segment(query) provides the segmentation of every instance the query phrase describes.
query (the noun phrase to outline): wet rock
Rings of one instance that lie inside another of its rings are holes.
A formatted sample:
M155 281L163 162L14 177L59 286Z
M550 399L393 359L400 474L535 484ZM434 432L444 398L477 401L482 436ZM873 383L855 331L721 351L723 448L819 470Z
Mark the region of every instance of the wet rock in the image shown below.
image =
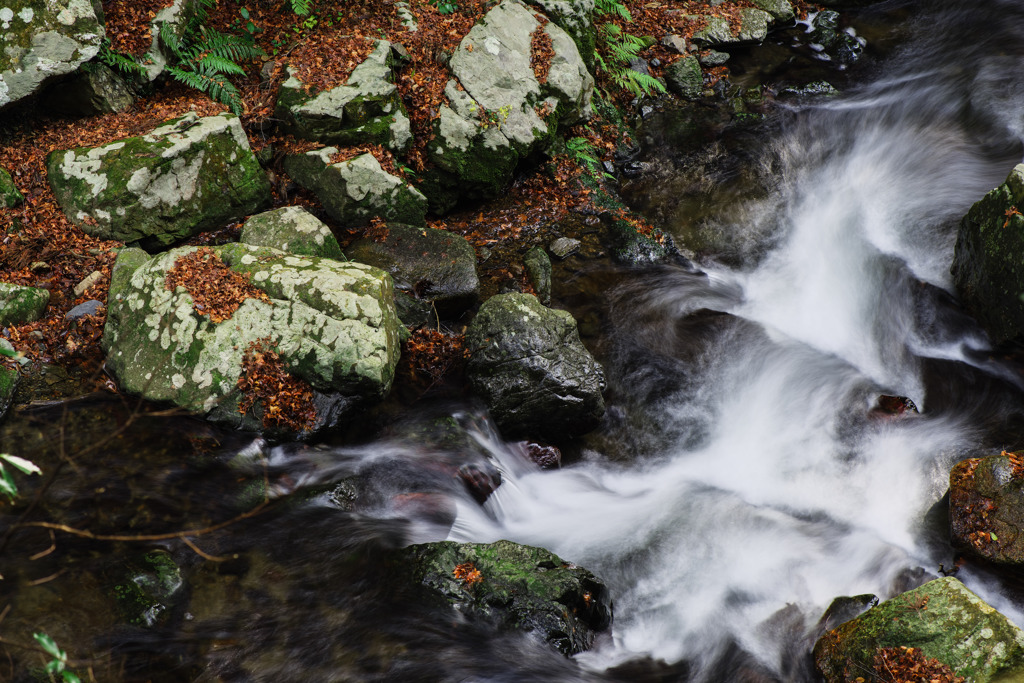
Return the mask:
M466 371L475 393L484 399L505 437L536 435L555 441L590 430L597 425L605 408L602 394L605 373L579 340L576 322L568 312L545 308L533 295L510 293L495 296L485 302L466 331L466 348L471 352Z
M72 308L65 314L64 319L68 321L74 321L86 316L95 315L101 312L104 307L103 303L97 300L89 300Z
M869 594L863 594L856 596L842 596L834 599L818 622L818 627L822 632L830 631L860 615L867 610L877 606L879 601L877 596Z
M397 574L427 590L430 598L450 605L467 616L491 620L505 627L535 634L565 655L571 655L590 649L596 634L609 628L612 620L611 600L604 584L586 569L568 563L546 550L502 540L491 544L460 544L448 541L410 546L394 553Z
M387 272L392 276L396 289L432 304L441 317L456 317L476 304L479 294L479 282L476 270L476 259L474 249L465 238L457 234L437 229L390 223L387 227L387 235L381 240L362 238L350 245L345 253L349 259L374 266Z
M484 468L474 463L461 465L457 471L458 477L463 481L468 491L478 503L483 504L500 485L501 481L500 473L489 468Z
M331 146L287 157L284 162L285 170L295 182L316 194L328 215L337 222L347 227L367 224L377 216L387 221L423 225L427 208L426 198L418 190L383 170L380 164L372 154L366 153L346 161L331 164L331 156L339 151Z
M539 467L543 469L556 469L560 467L562 455L560 449L551 445L544 445L533 442L522 442L528 458Z
M990 192L972 207L960 222L951 271L957 293L966 309L975 316L995 344L1001 344L1024 335L1024 303L1020 296L1024 289L1024 277L1019 266L1019 255L1024 252L1024 217L1017 208L1024 208L1024 164L1017 164L1004 183Z
M335 424L354 404L380 399L389 391L399 354L399 324L394 307L391 278L381 270L361 264L291 255L272 249L239 244L210 248L232 271L249 276L251 284L265 293L269 299L246 298L230 317L217 324L196 311L192 296L182 286L171 292L165 285L167 274L180 257L195 251L194 247L178 248L151 258L138 248L120 251L112 275L102 346L107 354L107 369L116 377L122 389L153 400L169 402L236 427L259 430L264 407L258 399L252 411L241 415L238 406L242 396L238 386L245 355L254 343L263 342L278 353L287 372L311 385L316 418L313 430Z
M879 648L913 647L919 649L923 655L949 667L958 675L979 683L998 680L1015 680L1024 674L1024 633L1001 614L985 603L956 579L949 577L935 580L886 601L825 634L814 646L815 664L829 683L852 681L859 676L867 679L886 673L875 669L875 656Z
M5 47L0 53L0 109L36 93L46 84L74 72L81 65L95 57L105 33L93 4L86 0L71 0L45 3L15 0L0 7L0 43Z
M710 67L723 66L730 58L730 54L726 52L722 52L714 50L708 50L698 55L698 60L701 66Z
M839 92L836 88L826 81L815 81L803 86L797 87L786 87L779 92L779 97L805 98L837 95Z
M550 36L553 53L546 84L539 83L530 64L532 34L541 25L533 12L515 1L504 0L485 15L466 35L448 63L452 77L444 91L449 103L441 106L427 151L436 169L425 175L420 189L426 194L435 213L450 210L462 198L476 199L497 197L511 179L518 162L547 144L560 126L574 125L589 118L594 82L572 37L552 21L541 28Z
M50 295L48 290L0 282L0 327L11 325L18 325L38 320L44 313L48 304Z
M1024 564L1024 461L1024 452L1008 453L999 455L965 460L955 465L950 474L950 529L954 546L976 556L999 564L1017 567Z
M669 89L676 94L687 99L699 99L704 91L703 75L698 58L691 55L687 55L675 61L666 68L664 74Z
M888 419L903 417L918 413L917 407L910 398L900 396L880 395L875 404L869 412L869 416L873 418Z
M840 14L833 10L823 10L816 15L812 23L811 38L816 44L820 45L832 60L843 66L849 65L859 58L863 50L863 45L855 36L840 28Z
M565 237L561 237L553 241L549 246L551 253L560 259L564 259L579 251L581 244L580 240Z
M147 134L96 147L52 152L47 157L48 180L66 216L86 233L99 238L136 243L148 249L158 249L205 230L222 227L225 223L255 212L271 203L270 183L252 153L239 119L229 114L200 118L194 112L161 125Z
M181 571L167 551L155 550L127 561L121 569L122 573L111 589L119 610L127 622L136 626L153 627L166 622L170 614L170 610L184 598L184 582Z
M541 303L547 306L551 301L551 288L552 266L550 259L544 249L540 247L532 247L525 255L523 260L527 275Z
M340 260L344 258L341 248L330 228L302 207L290 206L258 214L248 219L243 226L239 238L241 243L257 246L269 247L301 256L319 257Z
M20 374L16 369L10 368L0 365L0 418L3 418L13 401L14 396L20 382ZM0 339L0 343L7 341Z
M367 144L382 144L398 154L407 151L412 142L410 122L394 82L394 68L400 60L388 41L376 40L371 54L355 68L344 84L322 92L310 93L292 68L288 69L289 78L281 85L275 114L286 131L299 137L339 146Z
M61 113L78 116L88 116L104 113L120 112L131 106L135 101L135 94L122 76L102 63L92 62L82 67L73 78L50 87L43 95L44 107Z
M8 208L12 208L17 206L23 202L23 197L17 188L9 172L0 166L0 205Z

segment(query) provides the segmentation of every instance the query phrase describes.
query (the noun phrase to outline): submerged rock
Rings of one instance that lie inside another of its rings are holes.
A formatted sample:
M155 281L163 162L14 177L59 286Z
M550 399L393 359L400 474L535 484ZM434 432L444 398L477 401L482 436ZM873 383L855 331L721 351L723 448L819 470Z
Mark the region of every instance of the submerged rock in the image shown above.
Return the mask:
M1021 534L1024 529L1024 453L1004 453L1000 455L961 461L950 472L950 525L953 545L982 558L1000 564L1016 566L1024 565L1024 539Z
M111 589L119 610L127 622L135 626L154 627L167 622L172 608L185 598L184 581L181 570L167 551L155 550L129 560L121 567Z
M1024 208L1024 164L1018 164L1010 173L1005 182L972 206L960 223L951 271L957 292L966 309L975 316L996 345L1015 339L1024 333L1024 301L1020 298L1024 290L1024 272L1020 267L1020 254L1024 252L1024 217L1018 207Z
M238 409L244 398L240 385L247 359L260 345L277 353L286 373L310 385L315 418L307 429L314 430L334 424L353 405L382 398L390 388L399 354L399 325L394 307L391 277L374 267L319 258L294 256L273 249L233 244L205 249L265 294L265 298L244 297L236 310L219 323L199 312L193 294L184 287L167 288L168 273L185 257L197 251L195 247L178 248L152 258L137 248L120 251L112 274L103 347L107 354L107 367L125 391L159 401L169 401L184 408L239 427L258 429L260 416L266 423L268 405L260 398L244 416ZM204 272L196 272L193 280L203 280Z
M538 436L557 442L569 436L586 432L596 427L605 409L602 393L605 384L603 370L579 339L576 322L568 312L545 308L532 294L509 293L495 296L485 302L466 331L466 348L471 352L466 371L474 391L483 398L506 439L521 436Z
M275 115L280 119L285 130L297 136L333 145L381 144L399 153L406 151L412 143L410 122L394 82L393 68L397 60L393 46L388 41L376 40L370 56L356 67L343 85L312 95L289 67L289 78L281 85Z
M289 206L258 214L248 219L243 226L239 239L241 243L257 246L269 247L301 256L321 257L339 260L344 258L340 245L328 226L311 214L304 208L296 206Z
M423 194L400 179L386 172L372 154L366 153L349 160L333 163L330 158L339 150L331 146L287 157L283 167L295 182L316 194L328 216L346 226L367 225L375 216L389 221L421 225L425 223L427 201Z
M456 317L476 304L479 293L475 251L468 241L460 235L442 230L392 223L387 226L387 234L380 240L362 238L350 245L344 254L352 260L378 267L391 275L398 290L430 303L442 317Z
M492 620L503 627L536 634L565 655L571 655L590 649L596 633L609 629L612 618L611 600L606 586L589 571L567 562L546 550L502 540L491 544L460 544L449 541L414 545L397 552L398 571L429 590L431 596L468 615Z
M94 4L86 0L61 0L46 2L35 0L11 0L0 5L0 43L4 46L0 53L0 109L34 94L47 83L73 72L98 54L104 35L104 29L98 18Z
M86 233L99 238L139 244L148 249L158 249L205 230L222 227L226 223L256 212L271 202L270 183L252 153L238 117L227 114L200 118L194 112L161 125L147 134L96 147L52 152L47 157L48 180L65 215Z
M976 683L1024 678L1024 632L952 577L932 581L884 602L822 636L813 648L816 665L829 683L853 681L860 677L869 680L884 673L876 669L876 654L883 648L916 648L925 657L949 667L956 674Z
M42 317L49 302L50 292L44 289L16 285L0 281L0 327L11 325L18 325L35 321Z

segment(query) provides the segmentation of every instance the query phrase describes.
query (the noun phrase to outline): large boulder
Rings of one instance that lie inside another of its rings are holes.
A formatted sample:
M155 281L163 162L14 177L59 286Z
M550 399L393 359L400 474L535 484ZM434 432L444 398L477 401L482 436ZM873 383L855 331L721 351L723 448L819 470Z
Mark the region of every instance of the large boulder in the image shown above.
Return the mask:
M251 397L242 391L243 377L273 350L287 374L309 386L316 415L305 427L310 431L333 424L354 404L382 398L390 389L399 355L399 324L395 313L391 277L374 267L325 259L298 257L273 249L233 244L198 251L195 247L177 248L151 258L138 248L120 251L112 274L103 347L107 354L107 367L125 391L158 401L168 401L184 408L239 427L259 428L259 417L267 427L270 403L260 397L244 415L239 411ZM232 293L251 285L263 295L242 295L238 308L216 322L211 310ZM178 284L172 291L168 284L169 272L189 262L188 287ZM214 280L217 260L222 261L231 272ZM197 256L206 260L196 265Z
M399 572L428 590L428 599L446 603L468 616L489 619L504 627L534 633L567 656L590 649L596 633L609 629L612 618L611 602L606 586L588 570L566 562L547 550L502 540L491 544L460 544L448 541L409 546L395 554Z
M513 0L502 0L471 29L450 59L449 66L453 78L445 87L449 103L441 107L427 151L436 168L420 186L431 201L432 210L448 211L461 197L490 198L498 195L511 177L517 163L547 143L560 125L573 125L589 118L594 82L572 37L558 26ZM535 31L547 33L553 52L542 84L531 65L531 45Z
M7 0L0 4L0 44L4 45L0 53L0 109L35 93L45 84L73 72L98 53L104 36L104 29L90 0Z
M390 273L397 289L433 304L439 315L446 317L455 317L476 304L479 293L475 251L466 239L460 235L442 230L392 223L387 225L387 234L381 239L362 238L350 245L344 252L349 259L375 266Z
M334 145L380 144L400 153L408 150L412 141L411 125L394 82L395 53L390 42L377 40L370 55L352 71L345 84L322 92L311 94L293 69L289 68L289 77L280 87L275 114L286 131L300 137Z
M823 635L813 648L816 665L829 683L845 683L857 680L875 680L886 673L876 658L895 648L912 648L920 653L920 661L935 660L973 683L1024 680L1024 632L951 576L932 581L880 604Z
M1024 164L1018 164L1011 172L1004 183L990 192L972 207L960 222L951 270L958 295L966 308L973 314L995 343L999 344L1016 338L1024 334L1024 301L1020 298L1024 290L1024 270L1020 265L1020 254L1024 252L1024 216L1017 207L1024 209Z
M331 157L339 151L335 147L326 147L301 154L288 156L284 162L285 170L295 182L317 195L324 209L332 219L347 227L365 225L377 216L387 221L424 225L428 201L420 192L397 177L386 172L372 154L366 153L349 160L332 163Z
M22 286L0 282L0 328L10 325L18 325L36 321L43 315L49 302L50 292L45 289Z
M289 206L258 214L248 219L243 226L239 239L241 243L257 246L269 247L297 255L328 258L339 260L344 258L340 245L329 227L302 207L296 206Z
M959 462L950 472L950 519L952 540L955 546L992 562L1014 566L1024 566L1024 453L1004 453L1000 455L981 458L972 458Z
M576 322L568 312L545 308L534 295L516 293L496 295L485 302L467 330L465 344L470 354L467 371L473 390L484 399L505 436L511 438L531 436L556 441L588 431L597 425L605 409L602 393L605 384L603 369L585 348L579 338Z
M272 199L269 181L253 155L238 117L229 114L200 118L194 112L161 125L144 136L129 138L97 147L51 152L47 158L48 179L62 209L70 220L95 237L139 244L148 249L158 249L205 230L216 228L266 207Z

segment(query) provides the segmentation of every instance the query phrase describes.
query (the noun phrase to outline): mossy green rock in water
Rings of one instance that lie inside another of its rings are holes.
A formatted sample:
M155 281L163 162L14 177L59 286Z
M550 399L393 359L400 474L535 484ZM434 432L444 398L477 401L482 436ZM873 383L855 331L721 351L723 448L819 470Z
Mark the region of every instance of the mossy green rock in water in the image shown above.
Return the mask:
M527 437L557 440L588 431L596 427L605 409L602 393L604 386L604 371L580 341L576 322L568 312L545 308L534 295L511 293L494 296L485 302L467 329L465 343L470 355L466 371L474 391L485 400L496 422L507 438Z
M20 377L19 372L15 369L0 366L0 419L4 416L12 403L14 395L20 381Z
M356 67L343 85L312 95L291 69L287 80L281 85L275 115L280 119L285 130L300 137L334 145L355 145L373 143L384 145L398 153L406 152L412 143L411 124L394 82L393 68L396 60L391 44L387 41L377 40L370 55Z
M919 648L925 657L938 660L971 683L1024 681L1024 632L952 577L932 581L880 604L822 636L814 647L814 661L829 683L852 682L858 679L873 680L885 672L874 672L874 657L879 648L910 647Z
M182 599L182 588L184 584L180 569L166 551L155 550L135 558L122 567L123 572L111 589L119 609L129 623L133 625L151 627L166 621L168 610Z
M431 594L464 613L492 619L504 627L536 633L564 654L569 655L589 649L596 633L607 629L611 626L612 610L608 590L589 570L568 563L546 550L502 540L491 544L460 544L450 541L413 545L395 553L400 572L411 575L411 579L429 589Z
M328 226L300 206L289 206L255 215L248 219L242 228L239 241L248 245L270 247L298 255L320 257L343 260L344 258L340 245Z
M114 142L99 147L51 152L47 158L48 179L62 208L69 219L92 236L138 244L149 250L159 249L197 233L222 226L266 207L272 199L269 181L253 155L238 117L227 114L201 118L192 113L164 124L145 135Z
M9 172L0 166L0 206L11 208L17 206L23 201L23 197L17 188Z
M196 312L192 297L183 286L171 291L165 286L167 274L179 257L196 250L192 247L178 248L151 258L139 249L121 250L112 273L103 343L108 367L124 390L156 401L167 401L222 422L253 429L260 427L253 416L238 414L239 386L244 356L254 342L263 341L279 354L289 373L309 383L315 392L317 429L334 423L352 403L380 399L389 391L399 356L399 324L394 308L392 280L385 271L361 264L290 255L270 248L231 244L211 249L234 271L249 275L251 283L268 295L269 301L247 298L229 319L216 323Z
M47 82L68 75L98 54L105 31L90 0L0 0L0 74L0 109L35 93Z
M958 294L965 306L978 320L996 345L1024 335L1024 260L1024 190L1024 164L1018 164L1010 173L1005 183L994 189L972 207L960 223L951 271Z
M950 472L950 523L952 540L955 546L988 560L1001 564L1024 566L1024 468L1024 454L1013 453L981 458L970 458L957 464Z
M372 154L366 153L349 160L331 164L331 158L338 150L331 146L287 157L284 162L285 170L295 182L316 194L328 216L346 227L368 224L375 216L390 221L420 225L424 225L428 201L419 191L384 170Z
M44 313L48 304L50 293L44 289L16 285L8 283L0 282L0 327L22 324L38 320Z

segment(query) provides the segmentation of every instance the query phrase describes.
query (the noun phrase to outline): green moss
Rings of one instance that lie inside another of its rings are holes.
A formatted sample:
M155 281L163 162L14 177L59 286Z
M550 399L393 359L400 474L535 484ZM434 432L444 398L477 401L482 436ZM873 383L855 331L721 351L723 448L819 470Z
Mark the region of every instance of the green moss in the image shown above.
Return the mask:
M18 190L9 172L0 166L0 206L12 208L20 204L24 198Z
M38 320L46 310L50 294L47 290L21 286L0 282L0 327L27 323Z

